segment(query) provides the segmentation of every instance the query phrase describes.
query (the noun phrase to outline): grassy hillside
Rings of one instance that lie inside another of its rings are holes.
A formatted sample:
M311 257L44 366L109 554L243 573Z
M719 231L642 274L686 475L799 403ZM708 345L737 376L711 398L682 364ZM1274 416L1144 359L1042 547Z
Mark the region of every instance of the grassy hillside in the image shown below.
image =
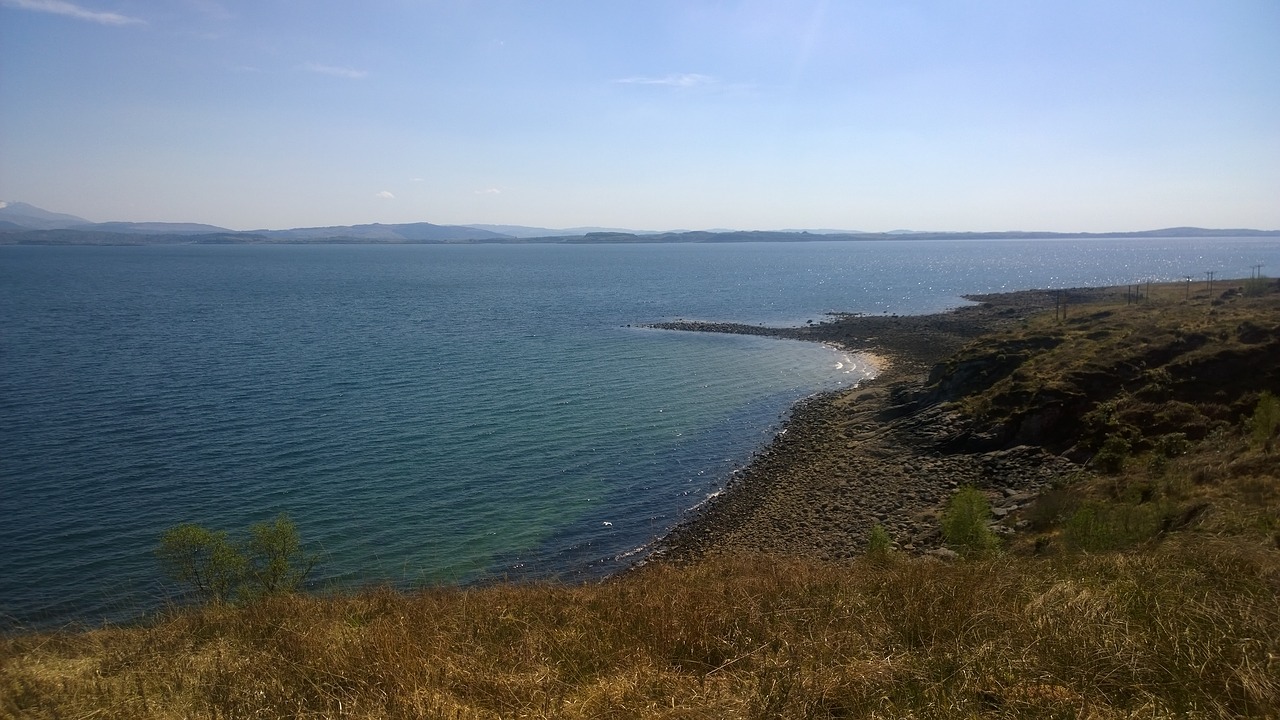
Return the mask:
M1155 286L1138 298L1126 293L1067 308L1065 318L1048 314L1032 319L1017 329L992 334L972 343L933 370L925 402L950 402L967 419L965 431L950 441L954 448L973 449L1024 443L1043 446L1084 463L1091 471L1042 495L1029 510L1010 519L1023 521L1021 543L1032 542L1042 552L1056 541L1087 550L1119 549L1194 524L1196 531L1247 537L1280 548L1280 455L1273 451L1280 409L1275 403L1272 417L1255 417L1265 394L1280 395L1280 295L1274 282L1221 284L1211 298L1203 284L1195 291L1181 284Z
M142 626L14 636L0 642L0 714L15 717L267 718L288 717L410 718L995 717L1276 717L1280 711L1280 467L1263 391L1279 392L1280 294L1273 285L1224 294L1172 284L1135 303L1119 292L1068 306L1066 319L1048 313L975 340L933 373L911 402L954 413L946 451L960 453L1032 442L1075 457L1086 469L1000 517L998 527L1018 529L997 552L951 562L890 552L838 563L784 555L718 555L689 564L656 563L602 584L444 588L405 593L382 590L336 597L276 596L249 604L174 611Z

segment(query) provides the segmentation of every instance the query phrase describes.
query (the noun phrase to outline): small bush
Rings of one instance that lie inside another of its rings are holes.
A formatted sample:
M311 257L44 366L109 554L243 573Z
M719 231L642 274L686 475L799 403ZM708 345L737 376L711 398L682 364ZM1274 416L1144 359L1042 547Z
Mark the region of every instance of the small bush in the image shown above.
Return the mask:
M866 554L870 557L884 559L892 552L892 541L887 531L881 524L877 523L871 530L868 539Z
M1250 426L1252 442L1255 447L1260 447L1267 453L1272 452L1277 429L1280 425L1280 401L1269 391L1264 391L1259 399L1249 424Z
M1252 297L1257 297L1266 294L1270 288L1274 285L1274 281L1264 276L1258 276L1258 277L1247 279L1244 284L1243 291L1245 296Z
M991 519L991 510L988 500L982 492L972 487L967 487L962 489L951 499L942 517L942 531L945 542L955 551L966 557L980 556L994 550L998 544L998 539L987 525Z
M1153 449L1156 453L1165 458L1172 458L1186 454L1191 448L1191 444L1184 433L1177 432L1163 435L1155 440Z
M1131 450L1131 445L1128 440L1116 435L1112 435L1105 440L1093 459L1093 465L1098 471L1108 474L1117 474L1122 470Z

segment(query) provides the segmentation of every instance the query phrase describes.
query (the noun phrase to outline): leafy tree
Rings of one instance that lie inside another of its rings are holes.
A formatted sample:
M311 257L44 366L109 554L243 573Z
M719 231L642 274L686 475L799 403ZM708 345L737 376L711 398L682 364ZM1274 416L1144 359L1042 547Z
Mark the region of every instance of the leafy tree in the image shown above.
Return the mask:
M303 553L299 536L295 525L286 514L281 513L273 521L254 524L250 529L250 537L243 550L247 559L248 575L251 580L249 593L256 595L266 595L284 592L293 592L298 588L314 566L317 558Z
M242 582L247 565L244 557L228 540L225 532L216 532L195 524L185 523L174 527L165 532L156 551L159 562L167 575L178 582L190 585L196 593L208 601L221 602L229 600Z
M250 526L248 540L232 544L224 531L214 531L196 524L186 523L171 528L162 535L156 554L162 568L169 577L190 587L197 595L210 602L226 602L238 597L245 599L298 590L318 558L304 553L296 526L283 512L271 521Z

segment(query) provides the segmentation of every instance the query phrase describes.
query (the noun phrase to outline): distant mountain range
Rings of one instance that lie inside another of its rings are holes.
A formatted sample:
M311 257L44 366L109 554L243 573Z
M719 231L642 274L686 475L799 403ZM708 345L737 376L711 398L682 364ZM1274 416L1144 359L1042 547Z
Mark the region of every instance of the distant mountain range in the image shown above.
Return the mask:
M1280 230L1173 228L1136 232L1098 233L1008 232L924 232L899 230L883 233L873 233L828 229L760 231L707 230L701 231L641 231L625 229L588 227L557 229L510 225L438 225L426 222L395 224L370 224L271 230L235 231L211 225L195 223L137 222L92 222L74 215L52 212L21 202L0 203L0 245L278 244L365 243L369 244L582 243L642 243L791 242L812 240L993 239L1013 238L1034 239L1175 237L1280 237Z

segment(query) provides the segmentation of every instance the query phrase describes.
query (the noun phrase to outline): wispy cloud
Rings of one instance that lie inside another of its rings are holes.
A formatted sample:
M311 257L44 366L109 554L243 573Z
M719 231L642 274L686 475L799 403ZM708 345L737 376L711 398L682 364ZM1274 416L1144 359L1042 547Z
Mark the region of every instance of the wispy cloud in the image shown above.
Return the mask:
M338 66L333 66L314 63L310 63L302 66L302 69L310 72L348 79L362 79L369 75L367 71Z
M480 195L498 195L502 193L502 190L498 188L485 188L483 189L479 189L474 191L475 194Z
M60 15L75 19L107 25L119 26L135 24L147 24L144 20L112 12L94 11L64 0L0 0L5 5L15 8Z
M621 84L665 86L683 88L690 88L715 84L716 80L712 77L696 73L678 73L658 77L638 76L619 79L613 82Z
M384 199L395 199L395 195L391 192L386 190L376 193L376 197Z

